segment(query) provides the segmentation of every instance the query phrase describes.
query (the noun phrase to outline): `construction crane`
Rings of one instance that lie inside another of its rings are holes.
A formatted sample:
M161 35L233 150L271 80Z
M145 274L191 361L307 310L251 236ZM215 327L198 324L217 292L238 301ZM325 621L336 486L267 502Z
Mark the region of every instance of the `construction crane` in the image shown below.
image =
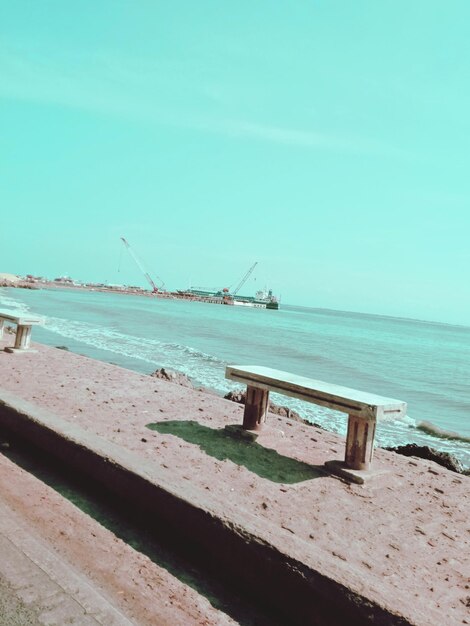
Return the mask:
M231 295L235 296L245 283L251 275L258 263L259 262L255 262L246 273L241 280Z
M123 237L120 237L121 240L126 248L139 269L143 274L147 281L150 285L153 293L159 293L163 289L164 285L159 288L148 273L139 259L135 254L131 248L127 240Z

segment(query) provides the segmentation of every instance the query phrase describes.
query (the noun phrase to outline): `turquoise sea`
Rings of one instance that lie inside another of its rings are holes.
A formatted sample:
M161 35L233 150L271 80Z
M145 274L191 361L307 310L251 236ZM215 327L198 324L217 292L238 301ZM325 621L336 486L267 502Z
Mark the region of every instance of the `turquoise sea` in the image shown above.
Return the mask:
M408 415L405 421L379 425L377 433L378 445L385 446L415 442L455 454L466 466L470 466L470 327L284 305L279 311L273 311L107 293L58 290L29 290L1 288L0 307L33 312L47 317L46 327L33 329L33 339L54 346L66 346L72 351L146 373L163 366L184 372L198 384L222 393L237 386L224 379L225 364L263 365L399 399L408 402ZM297 410L300 414L332 431L346 434L346 420L343 415L289 398L273 396L273 400Z

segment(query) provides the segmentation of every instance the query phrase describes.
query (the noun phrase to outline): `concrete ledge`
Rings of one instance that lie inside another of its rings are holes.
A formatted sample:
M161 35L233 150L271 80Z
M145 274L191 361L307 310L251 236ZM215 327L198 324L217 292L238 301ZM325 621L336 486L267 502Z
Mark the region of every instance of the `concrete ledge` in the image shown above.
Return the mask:
M227 508L220 515L220 504L207 492L203 492L190 483L174 483L168 470L98 436L6 392L2 392L0 402L0 425L52 455L140 510L162 535L177 539L187 552L220 573L220 577L275 609L286 623L337 626L362 626L367 623L389 626L405 626L414 623L370 598L354 570L350 571L351 586L346 586L333 578L337 568L347 569L347 564L332 564L319 549L315 568L290 555L303 553L305 544L297 537L265 520L260 520L245 510Z
M6 347L4 349L5 352L12 354L34 353L35 353L39 352L36 350L27 348L27 349L22 348Z
M256 441L259 435L259 432L244 429L242 425L234 424L228 425L224 428L226 433L235 437L249 441L254 442Z
M389 470L380 469L356 470L349 468L344 461L337 460L325 461L325 469L330 473L338 476L349 482L363 485L390 473Z

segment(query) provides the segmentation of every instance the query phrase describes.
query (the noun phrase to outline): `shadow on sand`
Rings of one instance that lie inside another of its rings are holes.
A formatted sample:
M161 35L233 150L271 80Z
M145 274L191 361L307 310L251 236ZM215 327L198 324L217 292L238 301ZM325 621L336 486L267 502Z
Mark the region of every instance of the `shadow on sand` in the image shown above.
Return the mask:
M243 440L230 434L224 429L213 429L192 420L174 420L147 424L147 428L154 430L162 434L169 434L179 437L189 443L198 445L205 453L219 460L229 460L238 465L244 466L250 471L261 477L278 483L291 484L300 482L323 476L325 474L315 467L280 454L255 442Z

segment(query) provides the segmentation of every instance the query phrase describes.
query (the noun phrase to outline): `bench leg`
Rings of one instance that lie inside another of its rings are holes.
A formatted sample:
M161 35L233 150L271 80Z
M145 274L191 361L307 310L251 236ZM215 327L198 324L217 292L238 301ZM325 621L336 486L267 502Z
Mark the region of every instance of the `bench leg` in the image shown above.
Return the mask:
M17 350L26 350L30 347L31 331L31 325L18 325L16 335L14 347Z
M372 461L376 422L358 418L350 415L348 422L348 429L346 445L345 465L351 469L360 470L369 470Z
M243 424L243 429L248 430L260 430L265 422L267 414L269 398L269 391L248 385L247 388Z

